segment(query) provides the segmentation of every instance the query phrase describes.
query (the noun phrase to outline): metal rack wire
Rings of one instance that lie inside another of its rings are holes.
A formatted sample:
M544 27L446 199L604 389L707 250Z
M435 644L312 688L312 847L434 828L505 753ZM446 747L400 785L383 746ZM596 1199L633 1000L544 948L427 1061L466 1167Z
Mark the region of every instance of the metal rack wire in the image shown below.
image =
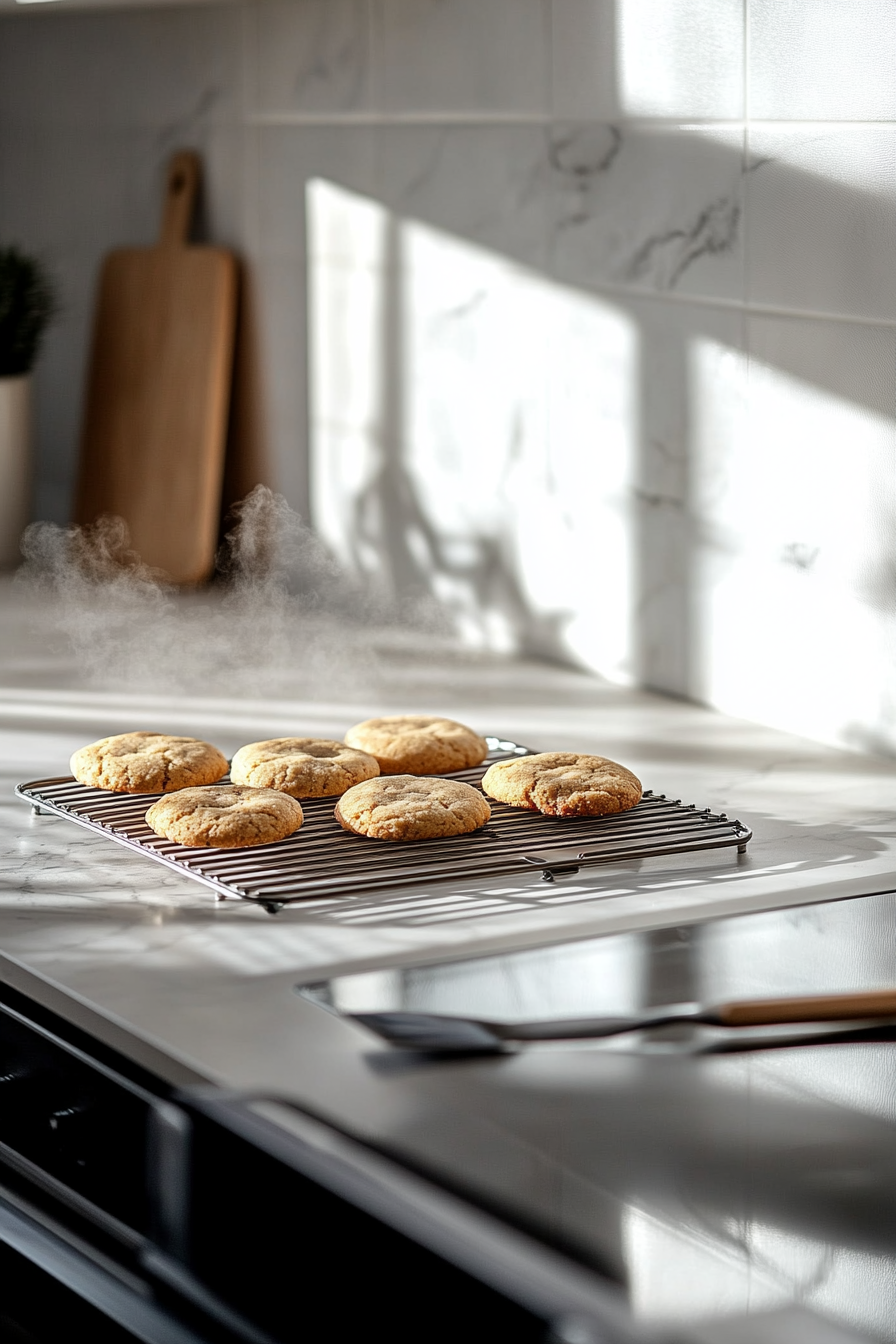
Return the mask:
M401 844L375 841L343 831L333 816L334 798L303 801L305 823L294 835L274 844L236 850L188 848L153 834L144 816L157 795L124 795L88 788L66 777L20 784L15 792L37 810L56 814L210 886L220 898L231 896L259 903L272 913L295 901L330 903L402 886L538 871L547 882L582 866L734 846L742 853L753 832L736 820L648 792L634 809L607 817L556 819L493 802L489 825L469 835ZM490 762L528 752L516 743L490 737L487 764L450 775L476 785Z

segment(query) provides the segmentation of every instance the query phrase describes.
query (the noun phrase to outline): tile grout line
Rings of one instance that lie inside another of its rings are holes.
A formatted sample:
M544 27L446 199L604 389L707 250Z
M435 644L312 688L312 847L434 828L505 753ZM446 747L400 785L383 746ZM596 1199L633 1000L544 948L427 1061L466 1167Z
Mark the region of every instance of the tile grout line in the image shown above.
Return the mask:
M377 115L373 110L379 108L383 95L382 83L383 67L382 54L379 39L379 26L374 0L365 0L365 23L367 78L366 94L368 105L371 109L371 115Z
M520 124L543 125L550 123L550 118L544 113L491 113L447 111L443 112L388 112L372 111L324 112L320 113L285 110L249 113L249 120L256 125L306 125L335 127L365 125L424 125L437 124L482 125L513 125Z
M625 117L610 118L554 116L552 112L500 111L478 110L469 112L456 110L389 112L380 111L312 112L284 109L277 111L246 112L248 123L258 125L330 126L335 127L362 125L442 125L620 125L630 130L659 131L694 128L731 130L755 126L794 131L819 128L896 129L896 120L888 119L869 121L822 119L808 120L789 120L730 118L663 117L649 118Z
M553 43L554 21L554 6L557 0L542 0L544 63L543 73L544 85L543 89L546 117L549 123L554 120L554 110L556 102L554 84L554 54Z
M801 309L694 294L683 294L674 291L622 286L610 283L595 285L593 289L585 290L552 276L554 283L563 288L574 287L578 293L622 297L712 308L743 313L748 317L753 315L782 317L803 320L813 320L855 326L862 326L885 330L896 330L896 319L878 318L828 312L821 310Z
M241 42L240 81L240 108L242 200L241 218L244 238L250 240L251 247L257 247L260 241L260 204L258 193L256 138L251 121L250 106L258 102L257 74L258 70L257 49L257 15L253 6L242 4L241 9L240 38Z
M751 67L750 57L751 17L751 0L743 0L743 107L744 121L742 151L743 157L742 172L743 194L742 204L743 216L742 239L742 297L745 313L742 322L742 349L747 350L747 324L746 309L749 302L750 286L750 273L748 248L749 238L749 204L751 183L750 162L751 145L750 130L750 89Z

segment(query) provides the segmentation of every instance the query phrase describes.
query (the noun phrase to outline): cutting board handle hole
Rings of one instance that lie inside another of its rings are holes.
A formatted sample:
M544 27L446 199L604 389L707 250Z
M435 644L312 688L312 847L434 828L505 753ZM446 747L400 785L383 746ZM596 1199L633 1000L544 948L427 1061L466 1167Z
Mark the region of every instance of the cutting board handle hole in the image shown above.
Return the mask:
M186 150L175 153L169 161L167 168L161 230L159 241L164 246L183 246L188 244L191 234L191 227L199 185L200 172L198 156L193 152Z

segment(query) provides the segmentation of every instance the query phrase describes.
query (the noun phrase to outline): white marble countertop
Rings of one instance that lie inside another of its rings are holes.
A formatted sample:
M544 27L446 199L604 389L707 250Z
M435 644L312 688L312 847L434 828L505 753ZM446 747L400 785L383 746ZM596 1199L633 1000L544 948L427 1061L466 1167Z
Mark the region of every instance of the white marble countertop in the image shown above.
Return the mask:
M7 979L68 1008L93 1028L140 1042L145 1058L177 1079L195 1075L237 1087L285 1088L303 1061L337 1047L337 1033L353 1029L326 1019L292 993L296 982L385 965L436 960L624 929L674 924L740 911L896 889L896 762L832 749L687 704L615 687L567 669L458 652L439 640L422 654L419 641L371 632L369 674L351 696L341 680L333 699L301 698L285 669L279 685L267 683L264 696L185 693L171 682L111 689L54 633L52 613L34 609L33 595L0 583L3 637L0 666L0 943ZM538 877L520 879L512 910L425 924L384 918L360 925L309 917L296 905L273 917L243 901L216 902L207 888L60 819L34 815L12 792L17 782L65 774L71 751L100 735L142 727L200 734L230 753L247 740L294 732L341 737L348 725L371 714L405 709L438 711L540 750L584 748L624 761L651 789L742 818L755 832L745 857L728 851L614 867L608 897L608 870L583 872L549 890L569 900L546 902ZM300 1027L313 1021L313 1041Z

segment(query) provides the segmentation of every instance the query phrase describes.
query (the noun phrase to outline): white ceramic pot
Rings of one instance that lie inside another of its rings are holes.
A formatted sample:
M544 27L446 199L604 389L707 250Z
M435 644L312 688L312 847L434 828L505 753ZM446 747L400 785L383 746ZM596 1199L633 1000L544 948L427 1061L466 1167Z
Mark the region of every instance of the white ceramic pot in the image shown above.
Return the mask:
M0 378L0 568L13 568L21 562L20 539L30 515L31 473L31 379L29 375Z

